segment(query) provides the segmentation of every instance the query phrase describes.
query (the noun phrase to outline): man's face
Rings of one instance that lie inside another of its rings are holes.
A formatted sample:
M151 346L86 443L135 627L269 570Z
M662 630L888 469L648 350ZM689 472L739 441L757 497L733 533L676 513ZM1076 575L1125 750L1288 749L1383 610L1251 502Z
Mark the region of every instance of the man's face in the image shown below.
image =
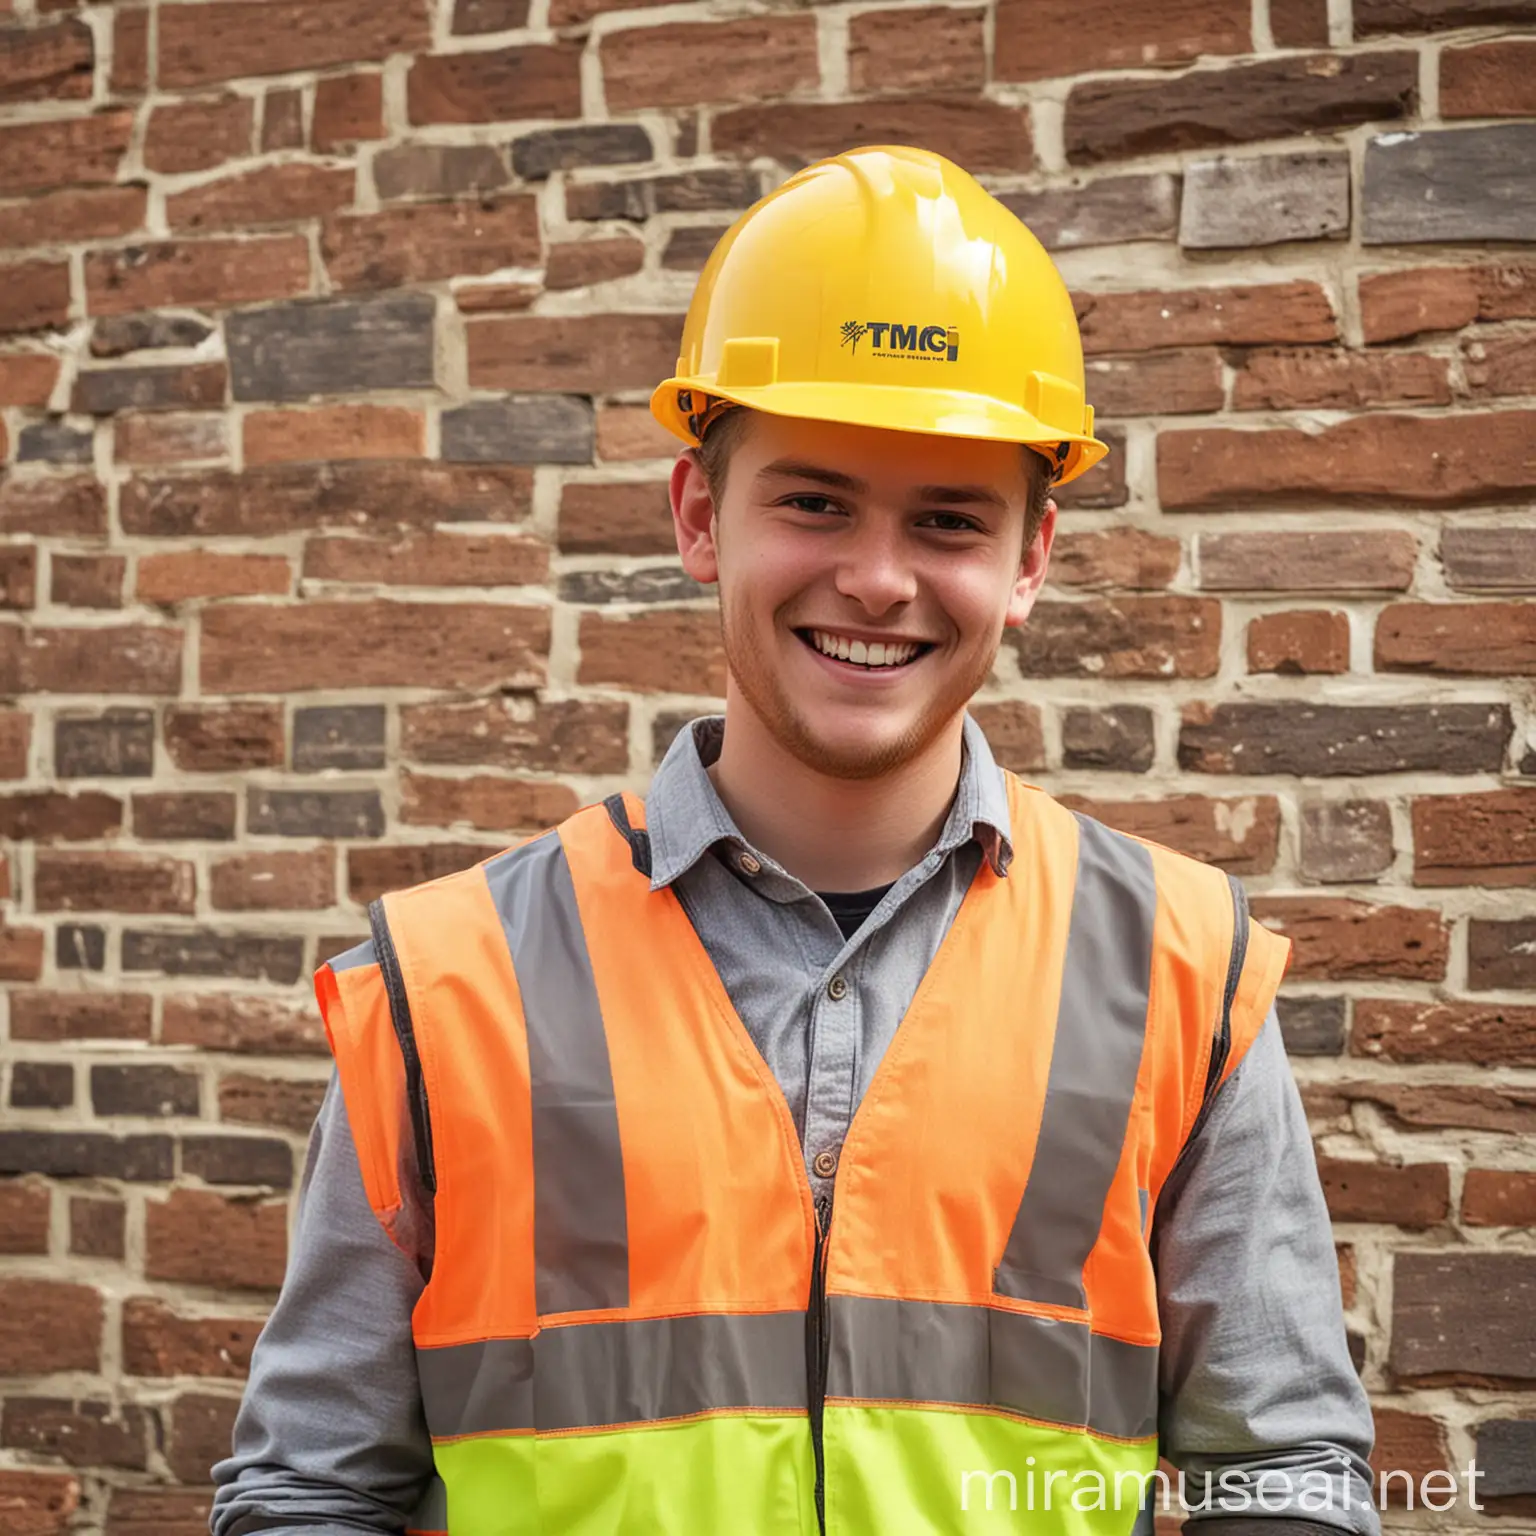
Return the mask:
M990 673L1004 627L1025 622L1044 577L1056 520L1053 506L1029 549L1021 549L1031 484L1023 452L1015 445L752 414L735 445L720 506L715 508L695 454L680 457L672 479L673 510L684 568L699 581L719 584L723 636L731 687L785 749L817 771L839 778L874 778L919 755L953 721Z

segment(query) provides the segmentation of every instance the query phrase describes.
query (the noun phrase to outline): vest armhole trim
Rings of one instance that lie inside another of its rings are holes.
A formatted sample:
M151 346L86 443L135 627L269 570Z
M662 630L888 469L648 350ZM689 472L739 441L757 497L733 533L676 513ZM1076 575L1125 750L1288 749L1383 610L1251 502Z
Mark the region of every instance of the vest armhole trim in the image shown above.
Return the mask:
M423 1185L429 1194L436 1195L436 1181L429 1109L420 1055L415 1038L409 1000L382 900L377 898L368 906L368 916L395 1034L401 1053L405 1075L407 1102L412 1128L418 1167Z
M1199 1109L1175 1161L1175 1167L1203 1128L1213 1107L1231 1048L1231 1013L1247 954L1250 919L1246 891L1240 880L1231 874L1227 876L1234 909L1233 935L1220 1015L1217 1020Z

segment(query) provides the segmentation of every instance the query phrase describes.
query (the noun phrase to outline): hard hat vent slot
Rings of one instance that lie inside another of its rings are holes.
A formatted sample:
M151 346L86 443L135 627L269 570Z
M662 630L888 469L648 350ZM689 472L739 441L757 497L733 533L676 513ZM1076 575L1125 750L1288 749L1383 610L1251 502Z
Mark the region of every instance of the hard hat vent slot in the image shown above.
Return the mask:
M724 341L717 381L722 388L752 388L772 385L777 381L779 340L775 337L761 338L735 338Z

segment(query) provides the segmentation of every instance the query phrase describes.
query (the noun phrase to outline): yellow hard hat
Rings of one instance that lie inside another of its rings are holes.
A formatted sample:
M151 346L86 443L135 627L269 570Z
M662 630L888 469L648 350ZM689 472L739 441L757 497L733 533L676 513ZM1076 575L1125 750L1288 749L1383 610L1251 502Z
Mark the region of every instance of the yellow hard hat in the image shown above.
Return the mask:
M650 400L657 421L693 446L708 415L728 401L778 415L1031 445L1058 465L1057 483L1073 479L1104 457L1109 448L1093 436L1093 410L1085 404L1081 340L1070 293L1043 247L1023 223L959 167L931 152L906 146L858 148L809 166L753 206L721 237L701 274L685 323L676 374L658 387Z

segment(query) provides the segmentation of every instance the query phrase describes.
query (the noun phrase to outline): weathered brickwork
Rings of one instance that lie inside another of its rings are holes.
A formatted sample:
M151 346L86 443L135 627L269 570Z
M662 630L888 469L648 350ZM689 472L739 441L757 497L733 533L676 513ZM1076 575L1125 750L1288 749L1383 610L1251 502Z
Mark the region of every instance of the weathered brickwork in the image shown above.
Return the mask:
M121 0L0 0L0 1219L0 1528L42 1536L192 1536L286 1252L304 1140L328 1073L308 983L315 966L366 934L365 903L382 891L463 867L618 786L641 787L683 719L719 700L724 668L713 604L678 568L664 486L672 449L644 402L672 363L692 283L722 228L793 168L861 142L918 141L976 170L1052 249L1075 295L1109 462L1066 491L1051 582L1029 628L1008 636L977 710L1005 763L1110 824L1186 849L1244 878L1259 916L1295 942L1281 1018L1314 1133L1356 1356L1378 1412L1377 1468L1484 1468L1488 1515L1536 1515L1536 93L1536 9L1526 0L762 0ZM1434 1528L1473 1532L1488 1522L1461 1505Z

